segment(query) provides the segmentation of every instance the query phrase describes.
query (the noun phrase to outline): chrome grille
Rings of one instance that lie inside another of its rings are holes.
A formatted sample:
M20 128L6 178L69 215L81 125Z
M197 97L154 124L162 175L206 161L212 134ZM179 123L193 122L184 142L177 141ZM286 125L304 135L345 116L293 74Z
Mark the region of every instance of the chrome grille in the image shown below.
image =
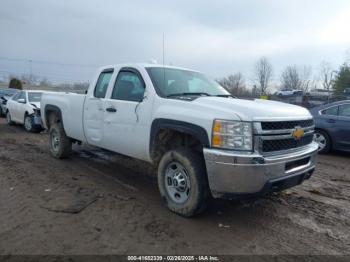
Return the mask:
M262 151L264 152L268 152L286 150L292 149L300 147L305 146L311 143L313 139L313 136L314 135L310 134L305 136L298 140L296 140L293 138L284 139L268 140L263 140L262 143Z
M263 154L272 154L276 152L292 150L296 150L300 147L303 147L311 143L313 139L314 125L313 119L309 119L305 120L278 121L267 121L257 122L254 124L255 136L255 149ZM293 130L297 127L301 127L304 131L304 136L299 139L295 139L292 135Z
M313 119L308 119L310 120L291 121L285 121L267 122L261 122L261 126L262 130L278 130L289 129L293 129L297 126L303 127L308 127L313 126L314 122Z

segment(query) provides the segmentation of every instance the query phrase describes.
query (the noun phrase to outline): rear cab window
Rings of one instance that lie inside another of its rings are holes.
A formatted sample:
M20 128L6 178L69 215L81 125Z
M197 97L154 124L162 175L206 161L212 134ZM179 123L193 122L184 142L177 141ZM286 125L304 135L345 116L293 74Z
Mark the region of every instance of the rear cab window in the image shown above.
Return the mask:
M97 81L94 91L94 97L99 98L105 98L105 97L108 87L111 77L114 71L113 69L106 69L102 71Z

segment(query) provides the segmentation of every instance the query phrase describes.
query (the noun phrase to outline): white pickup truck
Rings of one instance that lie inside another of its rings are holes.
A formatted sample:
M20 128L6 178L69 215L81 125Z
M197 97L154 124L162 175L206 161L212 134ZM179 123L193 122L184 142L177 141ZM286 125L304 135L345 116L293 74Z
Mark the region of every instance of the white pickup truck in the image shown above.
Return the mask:
M196 71L174 67L143 64L109 65L100 69L91 83L86 95L68 93L44 94L41 103L43 123L49 131L49 146L52 155L57 158L69 157L73 143L86 143L152 163L158 169L158 182L160 194L169 209L183 216L192 216L204 210L208 197L221 198L232 198L246 196L257 196L295 186L311 176L315 167L315 157L318 147L313 141L314 123L311 114L304 108L288 104L264 100L251 101L234 98L219 84Z

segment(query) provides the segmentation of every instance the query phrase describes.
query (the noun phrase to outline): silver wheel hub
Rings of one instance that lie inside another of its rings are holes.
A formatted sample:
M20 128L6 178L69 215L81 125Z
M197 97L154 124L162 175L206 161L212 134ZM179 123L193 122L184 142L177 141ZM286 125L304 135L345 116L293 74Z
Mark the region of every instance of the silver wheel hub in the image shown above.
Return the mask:
M60 143L60 139L56 132L53 132L51 136L51 144L54 151L58 151L59 149Z
M165 173L165 182L164 180L166 190L169 196L174 202L179 203L183 203L187 201L189 197L190 193L191 185L187 170L179 163L177 162L171 162L167 167Z
M315 133L314 136L314 141L318 144L319 150L320 151L326 147L327 142L325 136L320 133Z
M32 122L30 117L26 117L25 120L25 127L28 131L29 130L32 128Z

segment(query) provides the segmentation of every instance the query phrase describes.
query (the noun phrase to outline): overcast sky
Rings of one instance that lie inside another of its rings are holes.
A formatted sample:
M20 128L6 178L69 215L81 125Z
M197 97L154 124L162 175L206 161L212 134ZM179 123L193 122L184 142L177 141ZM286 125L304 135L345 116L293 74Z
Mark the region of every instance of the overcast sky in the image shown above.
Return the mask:
M315 74L322 60L328 61L336 68L346 60L346 52L350 47L350 0L344 0L197 0L148 1L88 0L72 0L68 1L52 0L0 0L0 76L9 73L30 73L30 63L22 60L33 59L32 68L33 74L45 76L55 81L89 80L98 65L128 62L148 62L152 60L162 61L162 36L165 32L165 63L187 67L203 71L215 77L220 77L239 71L245 74L247 81L251 77L254 64L259 57L266 56L274 66L274 78L279 79L281 70L288 64L311 65ZM82 66L55 65L42 62L52 62L64 64L77 64Z

